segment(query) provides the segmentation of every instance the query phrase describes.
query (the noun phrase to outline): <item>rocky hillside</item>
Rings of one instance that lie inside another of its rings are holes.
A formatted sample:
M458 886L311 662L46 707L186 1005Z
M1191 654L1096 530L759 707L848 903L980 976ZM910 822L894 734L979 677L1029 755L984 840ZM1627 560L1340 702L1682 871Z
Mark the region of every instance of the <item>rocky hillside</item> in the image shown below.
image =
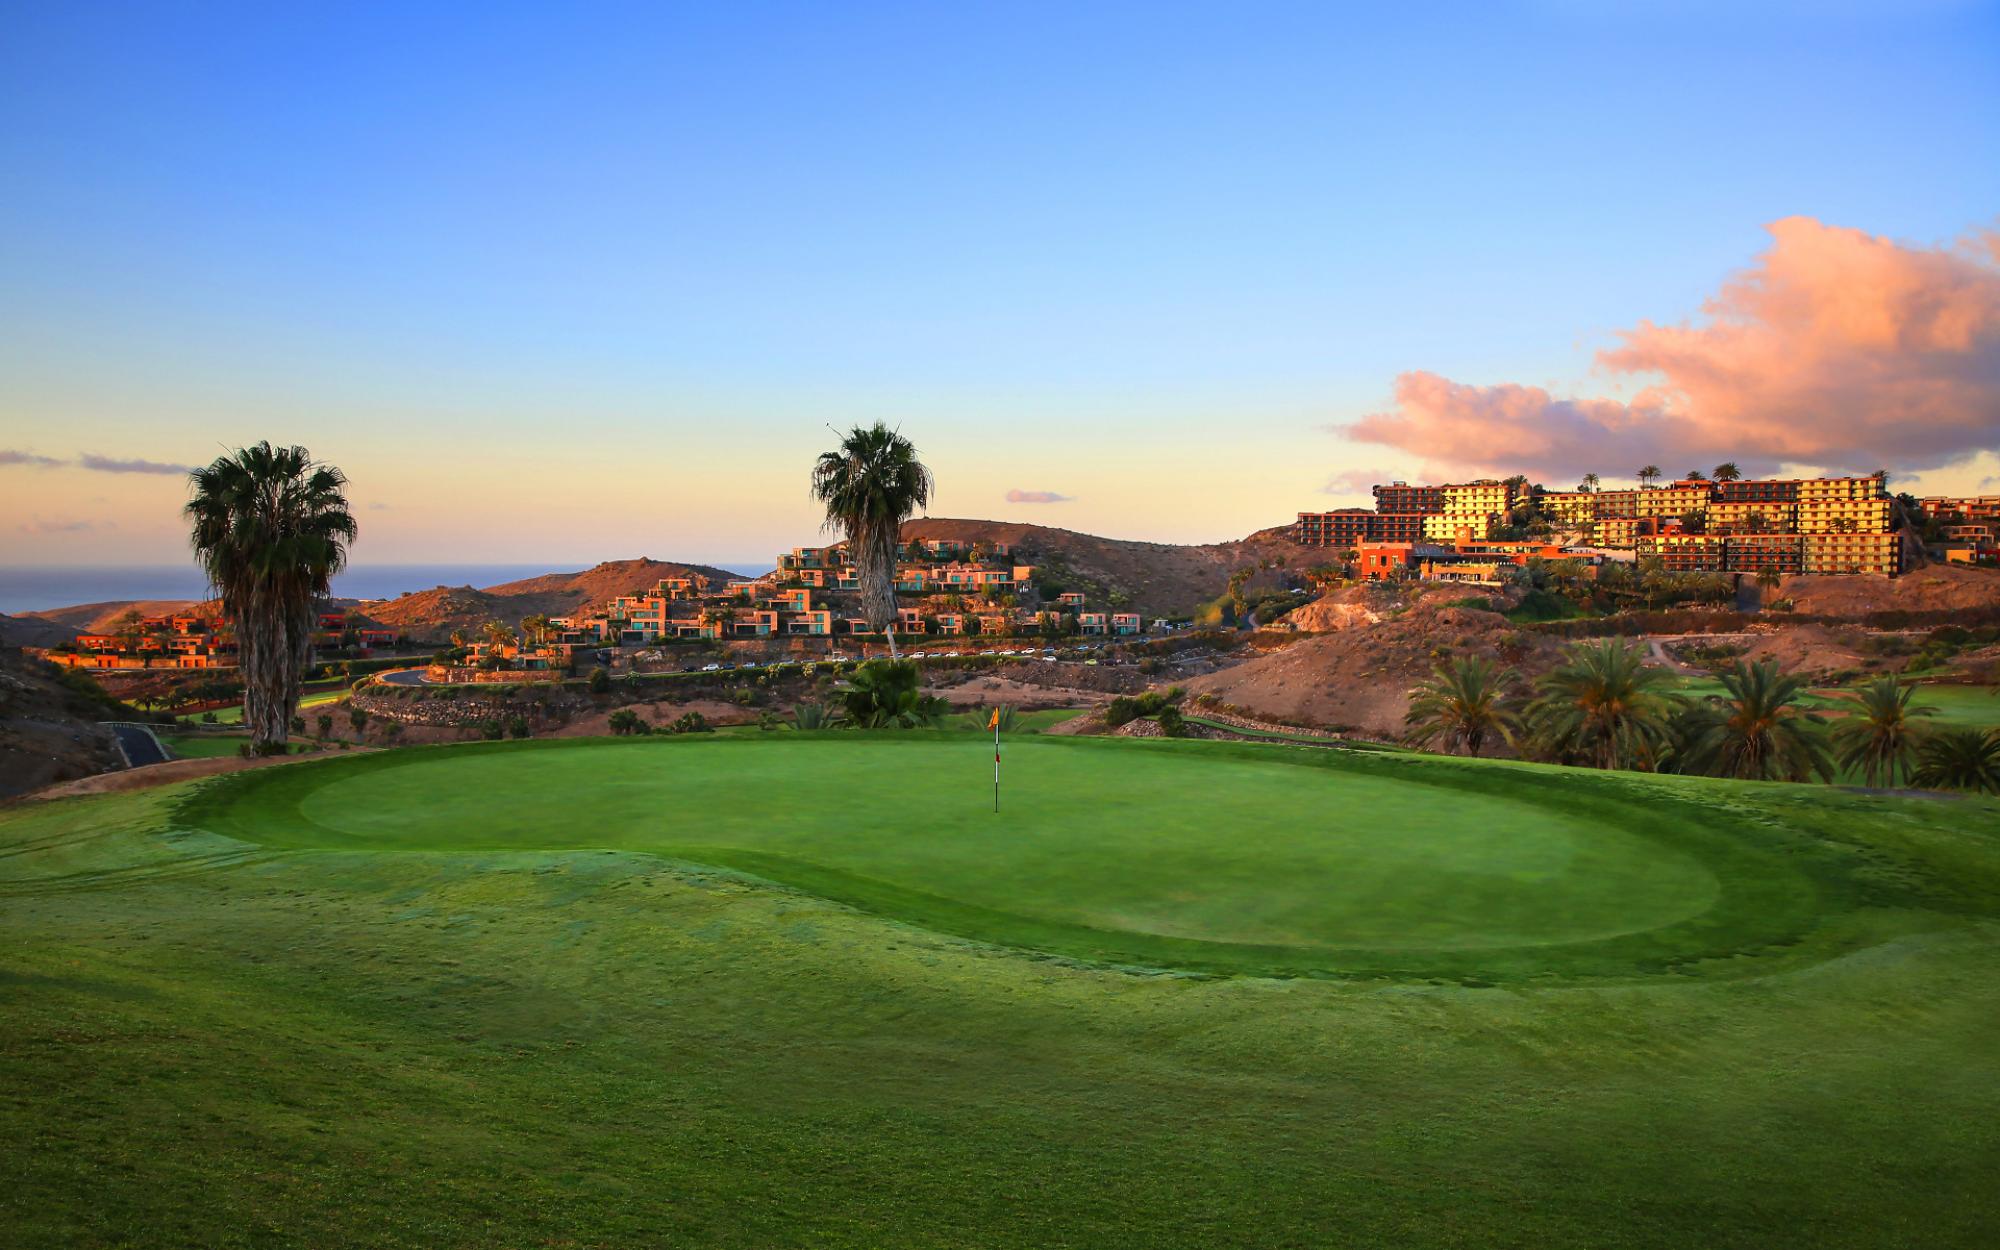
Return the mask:
M1411 688L1430 676L1442 659L1472 654L1496 661L1520 678L1535 677L1554 665L1561 645L1554 638L1519 629L1500 613L1464 606L1468 600L1484 597L1496 605L1506 601L1463 587L1398 588L1373 586L1353 588L1312 606L1321 609L1312 627L1335 631L1299 640L1224 670L1186 681L1192 694L1208 694L1259 717L1392 739L1401 736Z
M1327 552L1291 542L1289 527L1274 527L1233 542L1185 545L1113 539L1032 524L961 519L927 518L906 523L903 538L931 538L970 542L1008 542L1020 561L1037 564L1049 580L1068 590L1082 590L1097 607L1115 593L1133 610L1149 615L1184 616L1225 592L1230 574L1239 568L1264 566L1250 584L1272 584L1284 569L1298 570L1325 561Z
M2000 607L2000 571L1943 564L1927 564L1895 579L1861 576L1820 575L1787 577L1775 597L1790 599L1796 612L1825 616L1858 617L1877 611L1959 611Z
M410 593L394 599L364 602L355 609L360 616L383 626L402 630L414 638L442 641L455 630L473 631L493 619L515 627L522 618L531 615L564 615L605 602L616 596L650 588L665 577L699 574L721 581L737 576L720 568L641 558L603 563L581 572L559 572L485 588L445 587Z
M90 693L87 687L70 686L55 667L11 648L0 648L0 799L60 781L76 779L123 766L112 736L96 722L114 714L102 696Z

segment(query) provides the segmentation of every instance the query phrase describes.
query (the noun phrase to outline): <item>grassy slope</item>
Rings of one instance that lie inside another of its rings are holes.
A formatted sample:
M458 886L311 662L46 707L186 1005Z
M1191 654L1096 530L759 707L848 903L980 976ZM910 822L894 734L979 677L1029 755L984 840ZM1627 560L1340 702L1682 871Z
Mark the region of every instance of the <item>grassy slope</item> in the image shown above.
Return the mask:
M925 1245L1983 1245L2000 1208L1989 1180L2000 1157L2000 1061L1993 1048L2000 811L1993 803L1872 799L1809 789L1672 781L1852 867L1842 955L1771 963L1768 975L1675 975L1618 984L1506 989L1130 975L968 944L815 899L626 852L267 852L215 835L166 833L173 792L111 796L0 812L0 1139L10 1143L0 1221L18 1245L508 1244Z

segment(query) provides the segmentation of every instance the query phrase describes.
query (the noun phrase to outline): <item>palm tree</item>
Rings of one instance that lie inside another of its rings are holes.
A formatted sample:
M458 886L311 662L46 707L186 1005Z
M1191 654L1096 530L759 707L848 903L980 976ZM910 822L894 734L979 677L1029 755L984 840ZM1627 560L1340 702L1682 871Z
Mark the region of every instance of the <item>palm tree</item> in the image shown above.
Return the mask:
M1438 665L1431 679L1417 689L1406 717L1409 741L1420 746L1440 741L1447 753L1463 747L1467 755L1478 756L1488 734L1496 734L1511 746L1520 728L1520 718L1507 704L1508 674L1478 657L1460 657L1451 663Z
M1767 566L1759 570L1755 577L1755 582L1761 591L1768 593L1777 590L1782 584L1782 574L1774 567Z
M1933 708L1911 705L1918 684L1902 686L1894 676L1883 675L1855 696L1855 708L1835 727L1834 736L1842 767L1859 772L1868 785L1895 785L1900 773L1909 773L1919 737L1913 718L1933 716Z
M1566 650L1564 662L1540 681L1537 696L1526 708L1526 721L1537 748L1551 758L1606 768L1655 769L1668 739L1670 721L1683 703L1664 688L1673 680L1667 671L1645 666L1643 646L1607 639L1574 644Z
M912 442L878 422L871 428L854 427L836 450L821 454L812 473L811 494L825 506L825 528L843 530L859 577L862 611L871 628L886 634L892 657L898 655L893 631L897 613L894 579L901 524L918 509L927 506L934 486L932 473L918 458Z
M1599 475L1594 472L1587 472L1582 478L1580 485L1581 490L1587 492L1594 492L1598 490L1601 480Z
M850 679L850 688L843 696L845 719L851 725L861 728L907 727L927 721L937 713L926 702L933 696L923 696L919 689L919 672L914 662L876 659L862 663Z
M358 528L343 492L348 480L336 467L315 461L304 447L275 448L265 441L190 473L193 496L185 507L196 557L227 614L234 618L244 690L245 723L257 753L282 753L299 697L302 671L310 655L316 604L328 595L332 577L344 567Z
M1732 462L1724 462L1713 469L1712 478L1718 482L1727 482L1740 480L1742 475L1736 464Z
M1652 482L1658 479L1662 475L1662 471L1657 465L1649 464L1640 469L1636 475L1642 488L1649 487Z
M1754 780L1803 781L1815 773L1830 782L1835 768L1823 737L1823 719L1798 705L1806 688L1803 679L1782 672L1775 660L1746 665L1739 661L1720 677L1729 697L1692 710L1684 741L1683 770L1717 776Z
M1689 470L1683 476L1683 480L1688 481L1702 481L1707 480L1705 474L1699 470Z
M520 626L522 636L537 644L545 640L551 626L549 618L544 614L532 614L521 619Z
M1918 763L1910 779L1913 785L1929 788L1955 789L2000 794L2000 730L1985 730L1967 727L1947 730L1928 735L1918 749Z

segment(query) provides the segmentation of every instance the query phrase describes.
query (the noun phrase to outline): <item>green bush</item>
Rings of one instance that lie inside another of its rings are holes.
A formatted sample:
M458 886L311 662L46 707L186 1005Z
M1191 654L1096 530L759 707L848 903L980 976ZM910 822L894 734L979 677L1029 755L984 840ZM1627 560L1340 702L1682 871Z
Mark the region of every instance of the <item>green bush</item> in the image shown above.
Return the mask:
M701 712L690 710L675 720L670 727L670 733L681 734L714 732Z
M1177 707L1170 705L1161 708L1155 720L1166 737L1185 737L1188 733L1187 722Z
M614 735L625 736L636 734L651 734L652 726L630 708L621 708L611 713L608 722L608 726Z
M610 680L607 671L602 668L593 668L587 680L587 690L593 694L603 694L608 692L610 687Z
M487 719L480 722L476 726L484 739L491 740L497 740L503 737L504 727L498 719Z
M522 715L514 715L507 720L506 729L508 736L518 739L524 739L530 736L531 728L528 719Z

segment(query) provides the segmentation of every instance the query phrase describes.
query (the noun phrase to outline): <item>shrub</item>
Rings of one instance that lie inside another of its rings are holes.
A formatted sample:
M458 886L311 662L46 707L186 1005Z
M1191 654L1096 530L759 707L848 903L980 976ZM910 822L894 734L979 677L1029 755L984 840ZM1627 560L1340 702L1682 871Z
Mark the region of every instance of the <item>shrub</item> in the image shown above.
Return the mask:
M610 687L610 680L607 671L602 668L593 668L587 680L587 690L593 694L603 694L608 692Z
M782 728L783 720L776 712L769 709L760 712L756 723L760 731L769 732Z
M649 734L652 726L629 708L621 708L611 713L608 722L608 726L614 735L625 736L636 734Z
M1169 705L1161 709L1156 718L1156 722L1167 737L1185 737L1188 733L1187 722L1177 707Z
M793 708L793 720L797 728L803 731L818 730L831 727L832 719L829 709L823 704L812 702L802 702Z
M487 719L478 722L476 727L484 739L491 740L497 740L503 737L504 727L498 719Z
M289 725L291 732L298 734L303 734L306 730L306 722L304 716L295 714L290 720Z
M524 739L530 736L531 728L528 719L522 715L514 715L506 721L506 731L509 736L516 739Z
M670 732L678 734L714 732L701 712L690 710L675 720L670 728Z
M316 725L319 737L323 739L330 736L334 722L333 715L323 712L316 717Z
M1139 700L1126 696L1118 696L1111 701L1104 714L1105 723L1112 728L1117 728L1128 723L1142 715L1143 711Z
M356 705L350 705L348 709L348 718L352 727L357 733L363 731L371 716L366 709Z

